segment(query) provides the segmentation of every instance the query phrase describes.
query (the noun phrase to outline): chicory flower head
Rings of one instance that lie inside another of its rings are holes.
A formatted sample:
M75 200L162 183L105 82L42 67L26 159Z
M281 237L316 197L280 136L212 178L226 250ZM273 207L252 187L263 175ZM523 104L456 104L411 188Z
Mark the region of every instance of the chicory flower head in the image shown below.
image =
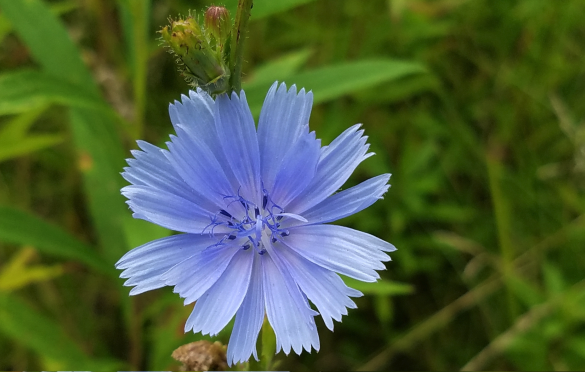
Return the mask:
M170 105L170 117L176 132L165 150L142 141L137 142L142 151L134 150L123 175L132 185L122 188L135 217L184 233L160 239L135 248L122 257L117 264L133 295L165 286L174 286L174 291L185 299L185 304L196 303L184 329L215 336L236 316L228 348L228 364L247 361L252 353L257 360L256 341L266 315L276 335L277 349L285 352L320 349L314 317L320 314L328 328L333 330L333 319L339 322L348 309L357 307L350 297L360 297L362 293L346 286L338 274L369 282L379 279L376 270L382 270L394 246L374 236L345 227L325 224L356 213L371 205L388 190L390 174L381 175L336 193L362 161L369 157L367 140L358 124L346 130L329 145L322 147L314 132L309 132L308 124L313 93L274 83L267 94L257 128L246 101L245 93L218 96L215 100L199 89ZM310 300L318 311L311 309Z

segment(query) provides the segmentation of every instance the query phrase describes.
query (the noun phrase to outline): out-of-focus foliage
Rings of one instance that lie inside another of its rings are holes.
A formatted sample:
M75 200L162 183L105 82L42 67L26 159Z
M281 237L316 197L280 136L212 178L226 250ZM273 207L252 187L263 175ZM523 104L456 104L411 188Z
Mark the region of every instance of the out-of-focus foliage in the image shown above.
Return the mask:
M366 294L332 334L320 324L321 352L277 358L280 368L298 371L311 370L465 369L560 370L585 368L585 260L580 255L585 242L585 27L583 0L541 0L255 0L245 53L244 86L254 113L258 114L268 86L276 79L314 91L316 105L309 124L326 143L350 125L362 121L376 156L367 160L350 181L352 185L381 172L393 172L392 187L383 201L341 222L393 242L398 249L378 284L348 283ZM211 5L210 1L162 0L0 0L0 370L114 369L145 370L179 369L169 354L181 344L208 338L181 331L190 311L169 287L131 298L112 266L125 251L171 232L131 217L118 190L125 183L119 174L137 138L163 145L171 129L166 107L188 90L169 56L158 45L156 30L167 23L166 18ZM216 339L227 342L231 330L225 329ZM237 0L225 0L225 5L234 10Z

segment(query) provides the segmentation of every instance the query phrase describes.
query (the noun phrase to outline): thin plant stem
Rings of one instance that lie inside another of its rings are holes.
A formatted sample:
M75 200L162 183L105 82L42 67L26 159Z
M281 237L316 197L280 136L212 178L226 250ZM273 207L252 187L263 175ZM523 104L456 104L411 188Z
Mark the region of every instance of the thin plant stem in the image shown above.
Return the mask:
M367 371L380 370L391 361L394 355L410 349L451 322L456 316L482 302L501 288L505 279L503 273L499 274L494 274L489 278L425 320L403 334L398 336L389 343L387 347L357 369L359 371ZM585 215L581 215L555 233L548 237L519 256L512 262L517 274L524 272L534 261L534 256L554 247L558 247L575 231L581 231L585 226Z
M243 53L244 41L246 37L248 22L253 4L253 0L239 0L236 17L232 33L230 51L230 60L229 62L231 86L232 90L239 94L241 87L241 79L243 59Z
M563 293L551 298L546 302L535 306L520 317L518 317L513 326L498 336L470 360L466 365L462 367L461 371L473 371L486 369L486 365L504 352L517 338L538 326L542 320L560 307L566 304L568 300L576 298L583 292L585 281L582 280Z
M487 153L486 160L490 191L491 193L500 250L501 254L503 271L506 278L506 285L510 320L515 319L519 314L519 310L512 290L509 286L507 278L512 275L514 254L513 244L511 240L511 211L507 200L501 186L501 181L503 177L503 166L501 160L503 151L497 144L493 144Z
M265 317L263 323L260 333L260 336L258 342L258 346L260 350L260 360L256 361L254 358L250 358L249 367L248 371L268 371L272 369L273 363L272 363L275 352L276 344L275 335L271 327L267 317Z
M275 354L276 345L276 341L275 334L269 322L267 317L265 317L261 332L262 344L260 348L261 352L260 362L261 362L263 370L267 371L272 370L273 363L273 358Z
M136 128L136 138L142 138L144 127L144 119L147 89L146 89L148 57L148 31L149 25L148 21L150 12L150 1L135 1L129 2L130 10L132 17L132 42L134 45L133 62L132 66L134 70L133 75L134 114L134 121Z
M252 355L249 360L248 367L247 371L259 371L266 370L263 367L262 354L260 355L260 359L258 362ZM257 347L259 346L261 351L263 347L263 343L262 334L257 342Z

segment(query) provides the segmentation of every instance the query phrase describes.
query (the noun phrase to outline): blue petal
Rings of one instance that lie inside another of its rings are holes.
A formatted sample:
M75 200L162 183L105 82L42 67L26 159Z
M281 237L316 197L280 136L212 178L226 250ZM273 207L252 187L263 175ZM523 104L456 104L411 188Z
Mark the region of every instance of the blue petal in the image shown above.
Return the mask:
M271 190L275 180L288 151L303 133L307 133L309 118L312 106L313 97L312 92L306 93L303 88L297 95L295 84L287 91L284 82L279 86L276 81L270 89L265 99L260 116L258 126L258 139L260 152L263 184L267 190Z
M360 125L355 125L345 131L332 142L329 146L322 148L320 160L315 175L310 183L305 189L289 206L287 211L302 215L304 211L319 203L339 189L346 181L360 163L373 154L366 154L369 146L366 143L367 137L363 136L363 130L358 130Z
M178 263L208 246L216 239L212 237L192 234L182 234L163 238L153 241L133 249L125 254L116 264L116 269L125 269L120 276L122 278L131 278L125 282L124 286L136 286L129 294L134 295L165 286L165 282L161 278L162 274Z
M204 137L206 142L218 137L215 130L214 109L215 102L208 94L198 88L197 91L189 91L189 97L181 95L181 102L175 100L174 104L169 104L169 113L173 126L181 125L187 127L190 135L200 135Z
M246 100L245 93L241 90L239 98L234 91L231 98L224 94L217 97L215 109L216 128L227 160L231 166L234 174L242 188L241 195L247 199L259 205L262 191L260 176L260 159L255 124Z
M303 213L303 217L309 221L309 224L320 224L334 221L354 214L370 206L379 199L381 199L383 194L387 191L389 187L388 182L390 178L390 174L383 174L363 182L358 185L333 195Z
M167 285L174 286L173 292L178 293L183 298L185 298L185 305L193 302L199 299L205 292L209 290L222 275L228 266L233 257L241 248L235 245L213 245L192 255L176 265L163 274L161 278Z
M320 344L315 324L313 318L309 324L304 309L299 309L296 302L291 295L285 283L285 278L283 274L276 266L270 254L262 255L263 284L265 299L265 303L268 319L276 335L277 351L283 350L287 356L292 348L299 355L304 347L309 353L312 347L319 351Z
M342 315L347 315L347 308L356 308L355 303L347 296L358 297L363 295L361 292L347 287L341 278L335 273L311 262L302 257L290 249L280 249L279 254L288 264L290 274L294 279L300 288L315 305L319 311L327 327L333 331L333 319L340 322Z
M254 260L251 279L246 296L239 310L237 311L233 329L229 342L227 352L227 361L229 366L239 362L244 362L248 360L253 353L255 359L258 360L256 345L258 336L262 326L265 314L264 305L264 294L262 284L262 269L260 261L261 255L253 254Z
M304 295L299 289L297 284L290 274L290 264L284 260L280 254L283 248L279 243L273 244L268 237L264 236L262 241L273 262L282 275L285 284L288 290L289 295L300 311L304 315L306 324L314 324L314 316L318 315L318 313L311 309Z
M175 101L175 105L170 105L169 110L172 122L176 131L179 128L184 131L191 140L203 143L207 146L217 160L220 167L232 184L232 188L237 190L237 181L224 155L215 125L214 110L215 103L211 97L199 88L195 91L189 91L189 97L182 95L182 103Z
M192 139L178 126L177 131L178 137L171 136L172 142L167 143L169 150L167 157L180 176L194 189L199 191L207 198L217 204L217 209L223 209L226 204L225 197L235 193L230 182L223 171L218 161L211 150L201 141L197 139Z
M290 228L290 234L284 242L289 247L310 261L329 270L366 282L374 282L380 277L375 270L385 270L384 261L389 261L390 257L383 252L395 251L394 246L372 235L348 228L334 225L311 225Z
M304 190L311 181L315 173L320 153L321 145L320 140L315 139L315 133L311 132L303 135L289 150L281 164L281 168L274 182L274 187L270 193L272 200L283 209L298 195Z
M198 299L194 308L186 323L185 328L186 331L192 328L195 333L200 331L204 334L216 335L226 326L233 317L243 301L248 289L250 281L253 259L252 255L257 254L252 250L247 250L239 249L230 262L223 274L207 292Z
M141 186L146 186L171 193L197 204L203 208L212 211L217 210L213 203L206 199L199 193L184 182L171 165L168 160L164 155L162 149L143 141L137 141L138 145L144 151L132 150L135 159L127 159L129 167L124 168L122 175L125 179L134 185Z
M210 224L211 218L210 213L196 204L188 200L182 198L174 194L154 189L147 186L127 186L122 189L122 194L129 199L127 203L137 216L172 230L190 233L200 233ZM221 226L217 226L215 232L219 233L223 233L228 231L227 227Z

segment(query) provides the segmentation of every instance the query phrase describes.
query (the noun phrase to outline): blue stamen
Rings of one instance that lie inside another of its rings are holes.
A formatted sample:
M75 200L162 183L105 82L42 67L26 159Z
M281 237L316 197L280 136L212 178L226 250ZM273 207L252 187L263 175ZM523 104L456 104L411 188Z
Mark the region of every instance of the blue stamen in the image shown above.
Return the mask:
M229 218L233 218L231 214L226 211L222 209L219 213Z
M249 242L239 246L245 251L253 247L258 254L262 255L267 252L263 245L262 240L268 233L271 243L282 242L284 238L290 235L289 231L280 228L282 219L286 217L302 220L302 216L294 215L296 214L285 213L284 209L274 203L271 199L267 190L263 189L262 204L262 209L256 204L242 197L239 189L237 195L224 196L227 205L226 209L222 209L214 216L210 217L211 223L203 229L203 233L210 228L210 234L213 234L216 226L222 225L230 228L231 232L223 236L217 243L211 246L220 246L229 244L239 238L248 238ZM231 213L226 210L233 202L239 202L245 209L237 213ZM218 218L220 215L228 219L227 221ZM254 217L250 216L253 209Z

